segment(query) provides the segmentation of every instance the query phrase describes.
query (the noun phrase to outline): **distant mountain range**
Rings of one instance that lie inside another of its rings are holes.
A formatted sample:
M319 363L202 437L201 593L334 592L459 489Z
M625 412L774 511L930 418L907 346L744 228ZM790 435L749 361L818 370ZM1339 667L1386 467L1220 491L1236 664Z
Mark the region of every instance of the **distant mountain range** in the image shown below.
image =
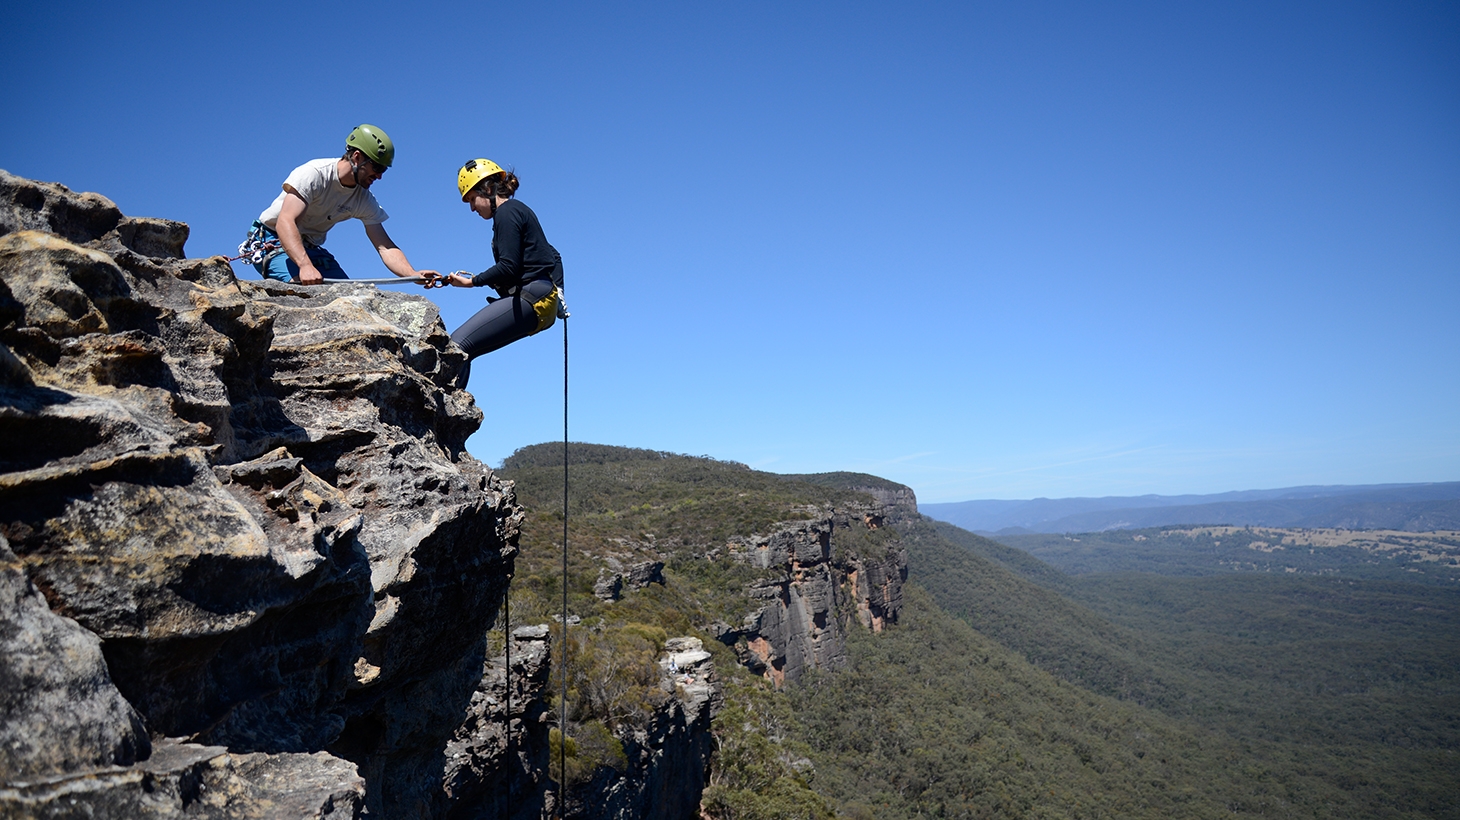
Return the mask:
M1416 532L1460 529L1460 482L1411 484L1309 486L1200 495L1004 500L977 500L949 503L920 503L921 513L967 530L987 534L1085 532L1191 524L1215 524L1313 528L1388 529Z

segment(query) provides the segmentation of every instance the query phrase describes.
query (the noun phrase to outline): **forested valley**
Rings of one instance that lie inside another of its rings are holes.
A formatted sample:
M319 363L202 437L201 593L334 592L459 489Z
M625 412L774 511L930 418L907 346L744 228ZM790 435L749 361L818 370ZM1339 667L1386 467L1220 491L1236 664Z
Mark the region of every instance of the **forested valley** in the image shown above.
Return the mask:
M756 569L725 559L726 543L862 498L866 486L897 486L868 475L778 476L728 461L578 443L569 448L568 558L570 718L568 782L585 782L616 765L615 734L661 696L647 684L658 648L669 635L701 636L723 679L726 702L715 722L717 750L702 810L712 818L1169 818L1173 817L1460 818L1460 590L1429 577L1415 583L1343 572L1130 572L1066 572L1014 548L917 515L882 529L833 533L834 551L906 550L908 578L900 618L876 631L849 627L844 668L817 670L780 688L746 668L711 626L743 618ZM528 511L512 595L511 624L549 623L562 604L563 445L539 445L518 451L501 468ZM610 603L593 596L594 583L607 559L664 561L663 580Z

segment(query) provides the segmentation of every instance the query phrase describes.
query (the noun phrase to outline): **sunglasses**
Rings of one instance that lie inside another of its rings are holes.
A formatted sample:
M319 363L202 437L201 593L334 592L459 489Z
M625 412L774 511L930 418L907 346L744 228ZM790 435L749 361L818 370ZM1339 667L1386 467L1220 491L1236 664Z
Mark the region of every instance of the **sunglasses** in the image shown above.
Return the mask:
M359 153L361 158L375 174L377 176L382 176L388 170L387 166L382 165L369 157L362 151L355 149Z

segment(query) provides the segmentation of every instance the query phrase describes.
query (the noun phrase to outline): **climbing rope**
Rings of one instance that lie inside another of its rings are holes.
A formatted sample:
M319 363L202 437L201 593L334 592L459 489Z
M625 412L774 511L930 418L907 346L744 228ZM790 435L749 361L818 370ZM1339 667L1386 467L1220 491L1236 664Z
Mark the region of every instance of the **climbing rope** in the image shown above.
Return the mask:
M363 284L391 284L420 283L426 281L427 277L408 277L393 276L387 277L360 279L326 279L320 284L342 284L346 283Z
M225 258L228 263L245 260L254 265L264 264L274 256L284 252L281 242L277 237L271 239L265 238L263 226L256 226L250 232L244 242L238 246L239 255ZM322 283L349 282L360 284L386 284L419 283L426 281L426 277L382 277L384 278L328 280Z
M512 721L511 704L512 688L511 645L512 641L510 611L510 592L511 576L509 576L507 588L504 592L503 611L503 626L505 659L504 663L505 695L505 711L504 715L506 755L504 766L512 766L515 758L514 740L512 732ZM505 795L499 794L497 809L498 817L503 816L503 805L501 799L505 796L506 804L511 805L511 778L504 778L503 783Z
M568 529L569 451L568 428L568 345L567 316L563 317L564 388L563 409L563 530L562 553L562 657L560 679L560 737L559 770L561 779L558 806L558 819L563 820L567 794L566 750L568 741L567 730L567 709L568 687L567 683L568 649Z

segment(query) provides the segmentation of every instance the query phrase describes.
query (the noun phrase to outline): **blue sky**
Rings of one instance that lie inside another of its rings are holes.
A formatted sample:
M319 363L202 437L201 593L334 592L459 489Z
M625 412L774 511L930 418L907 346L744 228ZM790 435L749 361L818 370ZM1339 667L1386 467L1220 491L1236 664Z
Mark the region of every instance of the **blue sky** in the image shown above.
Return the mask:
M59 3L0 8L0 67L9 90L0 137L0 168L112 197L125 213L190 222L189 255L230 254L294 165L337 152L358 122L380 125L397 143L397 164L375 188L391 234L419 268L482 270L490 264L490 227L458 201L453 180L462 161L482 155L514 169L567 269L571 355L571 438L732 459L774 472L866 471L911 485L923 501L1212 492L1296 485L1460 481L1460 3L1217 3L530 3ZM485 462L562 435L562 334L558 327L477 361L471 387L488 418L469 446ZM386 275L358 223L333 230L327 245L356 277ZM432 291L452 328L482 306L481 291Z

